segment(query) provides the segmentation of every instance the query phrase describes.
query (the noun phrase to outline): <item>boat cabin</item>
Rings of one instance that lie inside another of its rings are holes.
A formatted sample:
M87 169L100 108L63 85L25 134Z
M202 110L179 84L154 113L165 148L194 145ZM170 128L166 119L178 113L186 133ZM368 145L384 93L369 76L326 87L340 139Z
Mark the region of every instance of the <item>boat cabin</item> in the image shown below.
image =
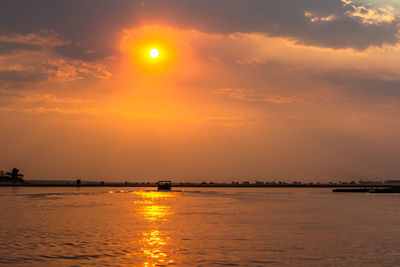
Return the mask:
M170 181L159 181L157 182L158 190L170 191L172 186L172 182Z

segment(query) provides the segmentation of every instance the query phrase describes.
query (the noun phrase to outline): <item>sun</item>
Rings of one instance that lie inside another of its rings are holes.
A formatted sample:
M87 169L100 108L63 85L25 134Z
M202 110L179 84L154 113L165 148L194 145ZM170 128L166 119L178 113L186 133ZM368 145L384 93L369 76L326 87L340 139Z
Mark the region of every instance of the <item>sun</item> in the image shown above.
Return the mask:
M158 49L154 48L150 50L149 53L150 57L154 59L158 58L159 57L159 53Z

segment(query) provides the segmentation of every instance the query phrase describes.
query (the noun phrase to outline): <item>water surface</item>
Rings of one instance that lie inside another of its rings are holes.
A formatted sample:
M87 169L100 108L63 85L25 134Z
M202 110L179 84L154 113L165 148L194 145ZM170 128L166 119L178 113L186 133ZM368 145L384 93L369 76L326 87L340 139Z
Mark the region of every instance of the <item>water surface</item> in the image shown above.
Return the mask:
M311 266L392 266L400 263L400 194L382 194L332 193L330 189L272 188L185 188L171 192L159 192L146 188L24 188L2 187L0 191L0 264L12 266L80 266L87 265L110 266L266 266L270 265Z

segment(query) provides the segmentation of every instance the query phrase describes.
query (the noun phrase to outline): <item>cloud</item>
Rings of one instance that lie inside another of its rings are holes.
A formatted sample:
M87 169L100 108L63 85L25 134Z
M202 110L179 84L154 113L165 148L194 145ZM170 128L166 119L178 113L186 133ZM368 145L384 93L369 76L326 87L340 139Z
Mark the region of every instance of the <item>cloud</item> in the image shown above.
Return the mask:
M319 17L314 15L310 12L307 11L303 14L312 22L327 22L332 21L337 18L336 17L335 15L331 15L323 17Z
M17 112L21 113L41 115L46 114L51 114L74 115L95 115L100 116L109 115L127 118L130 119L145 119L158 120L160 115L148 113L139 113L131 112L123 110L107 109L98 108L94 107L82 107L78 108L68 107L55 107L39 106L37 107L0 107L0 112Z
M87 99L74 97L65 97L43 92L24 90L10 90L0 89L0 111L7 112L37 113L61 113L65 114L88 113L95 113L97 101L91 99Z
M317 81L321 81L335 90L340 90L341 94L353 97L368 97L370 101L379 100L373 98L379 97L400 98L400 74L391 72L381 74L374 71L369 71L353 69L343 69L333 69L315 73L311 76Z
M51 81L62 81L60 82L78 80L82 79L86 76L92 76L101 79L108 79L111 75L111 73L107 71L106 67L104 65L85 62L81 60L71 60L59 59L47 63L42 66L42 73L48 74Z
M242 101L251 102L262 102L278 104L290 104L304 101L299 98L294 96L290 97L285 97L278 95L270 95L259 93L257 93L252 90L239 89L229 88L221 88L212 92L215 94L225 96L234 99Z
M18 91L2 90L0 89L1 102L9 102L22 104L31 103L41 103L64 104L88 103L93 103L96 101L87 99L64 97L59 97L53 94L47 93L41 93L33 91Z
M165 23L175 23L181 27L193 27L208 32L221 33L225 34L238 32L247 33L259 33L271 36L291 38L302 44L335 48L352 48L361 50L371 46L380 46L386 43L393 44L398 43L397 33L398 29L397 24L398 18L381 20L379 24L374 23L366 24L350 15L354 11L354 6L346 5L340 0L328 0L323 2L316 0L274 0L270 1L252 0L190 1L184 0L171 2L150 0L145 2L143 9L145 16L152 18L156 16Z
M19 65L21 68L15 69L12 65L10 69L4 68L0 68L0 86L17 88L23 86L30 86L34 84L52 83L59 82L66 82L80 80L89 77L94 77L100 79L107 79L112 75L103 64L88 63L80 60L76 60L56 59L57 60L41 61L32 63L29 65ZM18 63L18 59L14 62Z
M40 82L46 79L47 77L46 75L40 72L38 72L32 69L27 68L27 69L16 70L10 69L12 70L0 70L0 84L1 86L1 82L10 83L29 83Z
M383 7L375 7L371 2L367 5L363 4L358 1L352 0L342 0L345 7L349 9L345 14L354 19L364 24L376 24L391 23L395 22L396 18L395 9L393 6L387 5Z
M32 40L37 44L50 41L30 34L41 31L54 32L71 42L67 44L53 43L58 53L66 57L95 61L118 53L118 41L124 29L142 26L147 24L170 25L178 28L195 29L203 32L223 34L238 33L258 33L270 36L288 38L306 45L335 48L351 48L362 50L372 46L381 46L385 44L395 45L399 40L397 35L399 18L396 8L393 4L384 6L373 3L367 5L348 0L284 0L195 0L151 0L141 1L119 0L97 0L95 5L90 1L71 0L67 2L60 0L22 0L18 2L10 0L3 0L0 4L0 30L19 37L13 37L18 41Z
M6 33L0 34L0 55L5 54L16 53L22 51L30 51L50 49L54 47L63 46L68 46L71 42L63 39L54 31L39 30L39 32L23 34L19 33Z
M99 100L74 97L66 97L44 92L31 91L27 90L10 90L0 89L0 112L14 112L36 114L53 114L74 115L78 114L95 115L110 115L135 119L145 118L150 119L159 119L159 115L155 113L145 112L138 108L134 110L121 108L107 108L99 104Z
M66 58L54 52L49 46L64 44L56 40L48 41L52 38L40 38L35 35L27 36L15 36L11 38L2 38L5 40L17 40L23 45L30 40L40 45L28 48L26 46L16 47L12 46L13 53L0 56L0 87L11 87L15 88L37 84L72 81L79 80L90 77L94 77L98 79L108 79L111 75L106 66L101 63L91 62L87 62L83 60Z
M210 124L214 124L228 126L240 126L257 124L257 122L245 116L241 115L238 115L234 116L218 116L208 117L202 120Z
M83 59L72 59L61 55L57 49L71 46L72 42L63 38L56 31L52 30L39 29L37 32L29 33L0 33L0 86L21 86L21 84L29 84L49 82L64 82L84 79L86 77L93 77L101 79L106 79L112 75L103 64L92 62L87 62ZM85 53L91 54L90 50Z
M70 44L70 41L62 40L56 32L52 31L41 30L39 33L18 34L16 33L8 34L4 35L0 35L0 42L18 43L34 45L45 47L46 46L48 47L66 45Z
M237 59L236 62L241 65L252 65L261 64L265 64L266 62L258 57L255 56L250 58L244 59Z

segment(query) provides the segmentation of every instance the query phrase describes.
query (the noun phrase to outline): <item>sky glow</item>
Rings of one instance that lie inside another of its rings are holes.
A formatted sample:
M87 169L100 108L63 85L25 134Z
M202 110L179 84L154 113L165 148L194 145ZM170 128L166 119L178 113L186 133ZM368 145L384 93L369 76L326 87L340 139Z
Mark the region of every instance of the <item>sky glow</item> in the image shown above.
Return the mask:
M6 0L0 3L0 97L0 122L4 130L0 132L0 147L8 153L0 153L1 169L20 168L27 177L49 179L80 177L95 180L155 180L159 177L167 177L177 181L198 181L209 180L230 182L239 179L331 180L384 179L399 178L400 135L400 83L399 6L396 1L313 0L309 1L282 0L278 1L239 0L227 1L118 1L96 0L96 7L84 1L55 1L51 0L14 2Z

